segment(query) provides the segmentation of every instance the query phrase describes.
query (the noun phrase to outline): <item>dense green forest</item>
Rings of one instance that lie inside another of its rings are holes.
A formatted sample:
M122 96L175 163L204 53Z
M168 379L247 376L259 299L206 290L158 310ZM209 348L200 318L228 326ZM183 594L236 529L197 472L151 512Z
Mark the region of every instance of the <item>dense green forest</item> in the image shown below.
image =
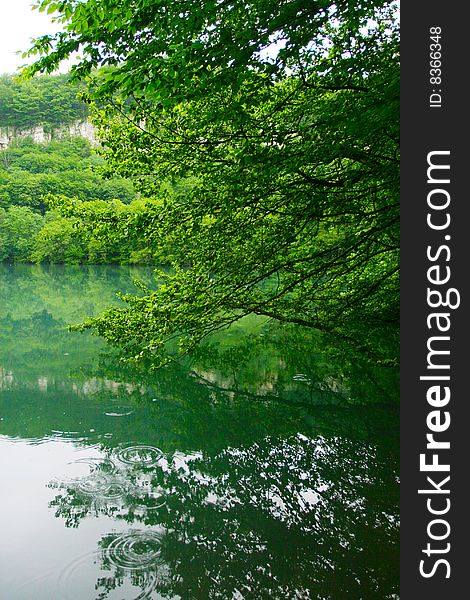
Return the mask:
M1 150L2 158L0 165L0 260L20 262L77 263L116 263L138 262L145 260L137 242L123 238L115 239L111 245L107 239L82 230L76 227L77 219L60 215L57 211L51 210L46 200L48 196L61 194L67 198L90 201L92 206L111 205L118 211L138 198L131 182L120 177L104 180L96 171L104 162L93 150L85 139L77 137L69 140L58 140L45 144L36 144L29 138L16 142L11 147Z
M89 113L86 103L80 100L77 96L85 87L83 83L70 83L70 75L63 74L52 76L39 76L27 81L20 81L9 75L0 75L0 127L13 127L21 130L33 127L41 123L47 131L57 126L71 123L78 120L86 119Z
M112 206L115 211L122 210L137 197L131 182L120 177L104 180L92 169L104 162L95 154L87 141L78 137L69 141L56 141L46 144L35 144L29 138L10 148L2 150L3 162L0 167L0 259L15 262L80 263L138 263L150 260L137 241L124 238L116 238L111 242L106 238L78 228L76 218L63 216L54 210L50 210L46 200L49 195L62 194L69 199L86 200L98 210L101 205Z
M0 77L0 127L23 131L42 125L51 134L52 140L46 143L34 143L31 137L14 137L10 145L0 150L0 260L15 262L77 263L139 263L153 260L138 241L121 237L111 240L76 227L78 219L61 215L49 207L47 197L61 195L69 199L88 201L99 211L104 202L118 212L137 200L138 196L131 181L119 176L104 179L98 172L106 163L86 139L76 136L54 136L54 127L62 128L81 119L87 118L88 108L84 102L76 98L80 86L70 83L70 76L39 76L29 81L16 81L9 76Z
M243 0L36 0L33 10L47 13L57 32L33 40L22 56L28 65L18 78L0 77L0 447L0 479L7 493L1 528L5 540L3 597L92 599L121 598L287 600L306 598L396 598L399 590L399 165L400 72L398 2L379 0ZM65 62L74 65L68 75L56 75Z
M56 12L66 31L37 39L28 54L37 60L25 73L53 72L63 59L80 49L82 58L72 69L73 81L87 83L87 97L104 151L104 174L129 178L144 200L136 209L111 203L98 204L63 194L49 200L51 205L63 218L75 220L79 234L114 244L123 238L135 241L151 255L171 264L171 269L162 270L158 289L141 288L145 296L126 296L127 308L114 308L84 323L135 359L149 358L156 365L170 360L168 341L178 337L180 352L191 351L206 336L251 314L321 330L350 341L359 351L375 360L395 361L397 353L383 353L382 339L397 340L399 309L399 32L396 4L372 0L356 3L306 3L300 0L271 0L239 4L183 1L178 3L122 0L42 0L38 9Z

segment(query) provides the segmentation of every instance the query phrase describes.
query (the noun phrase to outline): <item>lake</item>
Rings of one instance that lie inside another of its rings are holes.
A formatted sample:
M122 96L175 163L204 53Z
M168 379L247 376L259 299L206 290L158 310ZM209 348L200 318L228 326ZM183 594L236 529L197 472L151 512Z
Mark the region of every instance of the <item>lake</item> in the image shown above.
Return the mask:
M192 356L155 372L124 363L98 337L68 332L66 327L119 302L115 293L135 291L134 278L153 284L151 268L100 266L0 266L0 486L0 597L5 600L264 599L320 599L399 598L399 417L397 369L369 365L318 332L280 326L251 317L211 339Z

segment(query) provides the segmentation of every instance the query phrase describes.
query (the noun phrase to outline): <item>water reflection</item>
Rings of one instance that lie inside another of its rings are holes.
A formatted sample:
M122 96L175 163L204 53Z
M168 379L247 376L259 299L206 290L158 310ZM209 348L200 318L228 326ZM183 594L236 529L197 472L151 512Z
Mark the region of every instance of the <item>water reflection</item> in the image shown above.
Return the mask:
M164 533L151 530L132 530L119 534L111 534L102 538L100 542L102 569L112 571L112 576L103 578L98 581L96 587L100 592L96 600L101 600L108 597L110 591L118 588L124 577L130 578L133 585L141 589L141 591L135 600L151 599L157 589L167 588L169 577L168 569L161 556L165 537Z
M117 301L116 292L134 290L132 280L137 277L149 285L152 280L152 270L123 267L61 266L44 268L25 265L10 266L0 265L0 332L3 342L0 352L0 388L9 391L21 388L43 391L56 390L89 396L101 392L120 392L118 382L130 392L147 393L141 380L149 380L145 372L137 377L122 372L122 366L113 357L96 368L97 353L105 348L99 339L67 333L67 325L81 321L86 316L95 315ZM182 371L166 370L158 379L158 385L170 388L169 393L178 393L179 378L190 372L203 386L237 395L241 393L251 396L325 404L370 403L397 402L398 374L396 369L382 368L359 359L347 346L318 333L297 328L273 327L264 319L250 318L215 337L196 352Z
M87 476L72 483L52 482L59 492L51 505L68 527L76 527L90 515L107 514L134 527L122 533L105 535L100 542L101 569L107 571L106 579L96 582L102 598L106 598L106 591L121 586L127 576L139 570L145 578L145 599L155 590L161 597L202 598L298 598L383 598L384 590L396 591L398 579L397 548L397 474L374 447L338 438L309 438L301 434L285 439L267 438L245 448L228 448L212 457L199 454L185 455L178 452L168 455L150 447L127 447L108 452L104 461L97 463ZM118 480L120 497L112 497L107 492ZM96 478L96 488L88 483Z
M114 303L116 290L131 290L133 277L152 278L150 270L137 271L124 268L39 268L0 266L3 277L0 293L0 441L2 449L0 480L8 495L2 497L4 539L15 540L15 544L0 543L2 591L12 600L159 598L216 599L391 598L398 586L398 404L398 371L361 361L347 347L316 333L280 327L252 318L211 340L186 361L155 372L121 363L98 339L68 333L65 327Z

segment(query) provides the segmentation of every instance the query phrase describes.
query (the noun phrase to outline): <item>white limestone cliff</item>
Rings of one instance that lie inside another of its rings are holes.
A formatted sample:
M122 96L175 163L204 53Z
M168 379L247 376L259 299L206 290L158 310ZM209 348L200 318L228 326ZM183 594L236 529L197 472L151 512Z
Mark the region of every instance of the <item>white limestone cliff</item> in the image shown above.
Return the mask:
M73 137L81 137L87 139L93 146L98 144L93 126L89 120L84 120L61 125L52 129L49 125L47 128L42 125L22 129L14 127L0 127L0 149L7 149L14 141L31 137L35 143L47 143L54 139L65 139Z

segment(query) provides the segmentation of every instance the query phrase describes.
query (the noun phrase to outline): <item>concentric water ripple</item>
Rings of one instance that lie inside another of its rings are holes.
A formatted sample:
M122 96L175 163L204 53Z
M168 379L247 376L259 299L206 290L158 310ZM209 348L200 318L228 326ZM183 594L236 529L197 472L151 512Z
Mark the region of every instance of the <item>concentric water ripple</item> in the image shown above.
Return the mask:
M157 466L163 456L163 452L156 447L144 445L138 445L134 446L130 446L122 449L117 453L118 460L124 464L128 465L146 467L150 467Z
M137 496L134 501L131 505L135 512L140 514L144 516L147 512L156 510L162 507L166 504L166 500L161 491L151 490L146 493L142 494L142 493Z
M151 567L156 567L162 562L161 557L161 546L162 534L154 531L136 530L133 530L120 534L112 540L105 550L109 562L116 567L131 571L145 570Z
M84 582L89 571L90 565L93 565L98 559L99 555L96 550L77 557L61 571L57 580L57 598L74 598L77 591L77 582Z
M295 381L299 382L310 383L313 381L311 379L307 374L303 373L297 373L299 374L295 374L292 379Z
M163 469L166 462L163 452L158 448L147 445L132 445L113 452L108 457L85 458L69 463L69 476L52 481L51 486L66 489L59 502L70 503L74 497L73 493L79 493L85 506L89 506L101 513L114 514L126 507L135 516L139 518L148 518L167 503L166 490L158 484L158 478L155 468ZM69 498L66 494L72 494Z
M100 555L95 551L76 558L60 572L57 582L56 597L62 600L76 600L77 592L89 594L94 589L100 589L93 581L95 572L93 566L100 568L102 573L116 580L117 586L116 590L108 590L105 597L120 599L125 592L127 598L134 600L150 600L157 585L157 573L153 571L145 571L139 572L139 568L130 570L136 577L137 581L126 580L111 571L104 565L100 563ZM109 557L112 568L118 566L111 559L111 554ZM86 595L90 599L96 596ZM123 568L119 564L119 571Z
M68 476L59 478L55 480L59 485L73 485L80 484L83 480L87 480L91 478L95 478L99 481L114 475L117 473L116 467L110 460L103 458L82 458L67 464Z
M89 476L82 479L76 483L76 489L84 494L92 496L98 496L105 499L116 499L121 497L126 494L127 488L125 482L102 473L93 473Z
M114 417L122 417L131 415L134 413L133 409L132 411L122 412L107 412L103 413L107 416Z

